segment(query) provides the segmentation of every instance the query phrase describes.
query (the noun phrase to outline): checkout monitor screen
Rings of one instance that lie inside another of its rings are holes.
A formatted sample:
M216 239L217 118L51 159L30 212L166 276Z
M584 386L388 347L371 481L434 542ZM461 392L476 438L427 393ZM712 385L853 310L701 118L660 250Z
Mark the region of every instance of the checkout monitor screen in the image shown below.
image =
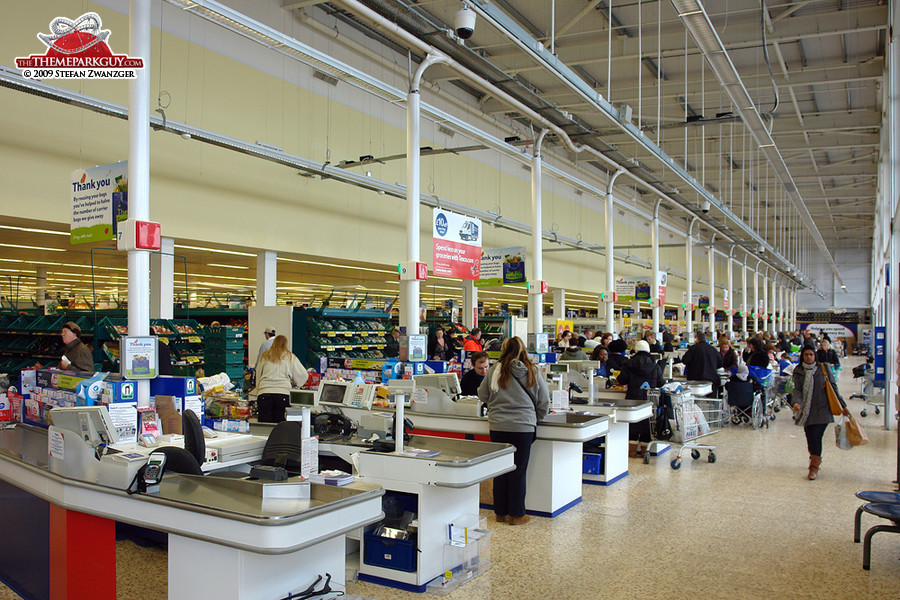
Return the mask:
M316 405L316 392L312 390L291 390L290 395L290 402L291 406L307 406L312 407Z
M348 387L346 383L340 382L323 382L320 387L319 402L321 404L343 404Z
M439 373L418 375L414 376L416 386L422 388L435 387L441 390L452 399L454 399L462 394L458 376L454 371L450 373Z
M83 406L81 407L58 407L51 410L49 416L52 425L56 427L74 432L95 449L101 444L113 444L118 443L118 437L106 406Z

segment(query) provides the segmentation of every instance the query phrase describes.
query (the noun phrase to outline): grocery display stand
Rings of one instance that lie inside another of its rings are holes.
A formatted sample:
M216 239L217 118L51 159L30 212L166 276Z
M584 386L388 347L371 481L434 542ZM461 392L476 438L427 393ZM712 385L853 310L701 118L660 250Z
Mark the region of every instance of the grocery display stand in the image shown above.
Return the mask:
M208 375L224 372L233 380L240 379L244 377L244 368L247 354L245 342L246 332L245 327L218 326L207 328L205 335L205 362Z
M292 350L305 366L318 368L321 357L377 360L384 357L385 337L390 325L390 314L381 311L367 310L333 309L295 309L293 315Z
M85 316L68 315L64 313L49 315L9 314L0 316L0 372L14 374L25 368L33 367L37 363L45 365L58 362L61 358L64 346L60 337L60 331L64 323L74 321L82 330L82 339L89 344L94 335L92 321Z

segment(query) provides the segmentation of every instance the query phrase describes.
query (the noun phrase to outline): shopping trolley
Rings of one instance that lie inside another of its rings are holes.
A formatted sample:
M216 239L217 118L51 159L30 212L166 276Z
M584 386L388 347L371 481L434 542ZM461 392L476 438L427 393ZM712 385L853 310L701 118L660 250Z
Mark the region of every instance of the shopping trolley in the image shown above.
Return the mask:
M850 396L850 399L860 399L864 401L866 405L860 413L861 417L867 417L869 405L873 407L877 416L885 405L884 396L884 390L883 386L878 386L874 380L873 373L871 369L865 364L853 369L854 379L859 379L860 385L860 392Z
M708 450L708 462L716 463L715 445L701 443L696 441L719 432L726 418L723 399L713 397L696 397L689 393L675 393L669 392L664 395L658 390L649 390L647 399L654 403L654 416L651 420L651 434L655 439L679 445L676 456L670 463L673 469L679 469L685 449L689 449L692 459L696 460L700 458L702 450ZM656 418L664 414L669 426L661 419ZM649 452L644 457L644 463L649 463ZM667 431L660 431L660 422ZM665 397L669 400L671 406L666 402Z
M777 412L782 407L791 407L790 401L793 388L792 375L773 375L773 384L771 390L775 400L775 405L774 410Z

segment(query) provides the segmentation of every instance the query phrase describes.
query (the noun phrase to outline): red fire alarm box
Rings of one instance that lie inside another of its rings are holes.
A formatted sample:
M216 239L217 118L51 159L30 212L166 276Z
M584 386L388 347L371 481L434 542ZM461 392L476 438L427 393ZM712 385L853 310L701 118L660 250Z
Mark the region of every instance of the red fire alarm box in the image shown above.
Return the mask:
M161 228L158 222L140 221L133 219L129 219L119 225L118 233L117 246L119 250L129 251L136 250L158 251L161 247Z

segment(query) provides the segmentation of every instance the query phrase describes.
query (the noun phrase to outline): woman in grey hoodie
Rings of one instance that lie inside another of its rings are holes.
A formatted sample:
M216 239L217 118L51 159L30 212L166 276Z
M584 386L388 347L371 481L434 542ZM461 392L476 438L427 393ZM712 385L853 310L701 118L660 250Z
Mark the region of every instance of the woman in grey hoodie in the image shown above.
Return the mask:
M549 413L549 394L546 382L528 356L524 342L519 337L511 337L504 341L498 362L491 367L478 389L478 396L487 406L491 441L510 444L516 447L514 456L515 470L495 478L493 482L494 510L498 521L516 525L528 522L531 518L525 514L526 476L531 446L535 438L537 422Z

